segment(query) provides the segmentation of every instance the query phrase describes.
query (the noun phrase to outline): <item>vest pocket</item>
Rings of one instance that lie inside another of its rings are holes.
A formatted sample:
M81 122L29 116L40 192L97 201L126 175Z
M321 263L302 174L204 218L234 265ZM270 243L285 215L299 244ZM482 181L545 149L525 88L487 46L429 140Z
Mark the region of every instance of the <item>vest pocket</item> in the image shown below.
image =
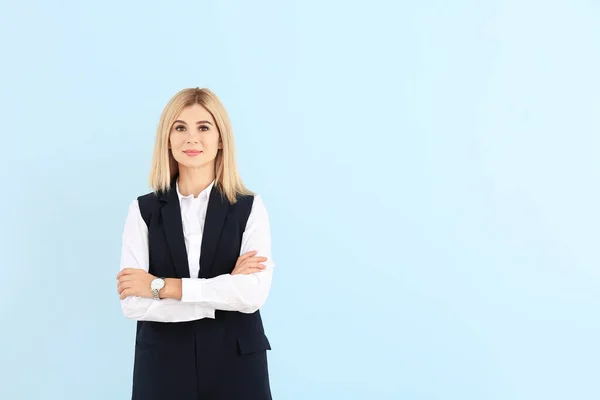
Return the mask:
M272 350L268 339L264 333L258 332L259 333L248 334L241 336L237 338L238 351L239 355L245 355L253 353L268 350Z

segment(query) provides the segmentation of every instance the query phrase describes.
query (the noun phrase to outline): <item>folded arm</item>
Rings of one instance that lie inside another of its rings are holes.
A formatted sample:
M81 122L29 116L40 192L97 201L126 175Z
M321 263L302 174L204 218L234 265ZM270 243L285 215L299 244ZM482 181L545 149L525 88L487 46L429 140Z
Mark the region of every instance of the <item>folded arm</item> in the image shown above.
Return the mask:
M207 307L201 304L186 303L173 299L166 299L156 300L152 298L137 296L128 296L121 300L121 307L124 314L127 318L135 320L163 322L179 322L195 320L203 318L214 318L214 308ZM128 268L136 268L149 271L148 229L140 213L138 202L134 200L130 205L122 237L121 270Z
M262 263L265 268L261 271L248 274L224 274L210 279L196 278L183 278L180 285L176 284L171 285L172 291L166 291L166 297L171 297L175 299L181 299L181 303L198 305L218 310L235 311L246 313L253 313L263 306L267 299L270 291L274 264L271 255L271 242L270 225L267 211L261 197L256 194L252 209L243 234L240 255L253 251L257 251L256 257L267 257L266 261Z

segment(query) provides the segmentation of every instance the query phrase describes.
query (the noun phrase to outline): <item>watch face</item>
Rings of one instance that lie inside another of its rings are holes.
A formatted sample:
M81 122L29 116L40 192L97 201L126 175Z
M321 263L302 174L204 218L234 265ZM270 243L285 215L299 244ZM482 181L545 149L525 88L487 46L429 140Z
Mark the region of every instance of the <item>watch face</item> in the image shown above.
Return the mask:
M164 280L160 279L156 279L152 281L151 286L152 289L160 290L161 289L164 287Z

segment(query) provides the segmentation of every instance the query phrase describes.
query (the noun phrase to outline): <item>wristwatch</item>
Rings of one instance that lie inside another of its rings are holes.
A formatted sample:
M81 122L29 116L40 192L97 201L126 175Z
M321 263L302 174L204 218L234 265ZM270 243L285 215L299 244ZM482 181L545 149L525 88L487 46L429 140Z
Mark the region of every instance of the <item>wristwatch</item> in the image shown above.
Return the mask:
M165 286L165 282L163 278L157 278L152 280L151 285L151 289L153 297L156 301L160 299L159 295L159 291Z

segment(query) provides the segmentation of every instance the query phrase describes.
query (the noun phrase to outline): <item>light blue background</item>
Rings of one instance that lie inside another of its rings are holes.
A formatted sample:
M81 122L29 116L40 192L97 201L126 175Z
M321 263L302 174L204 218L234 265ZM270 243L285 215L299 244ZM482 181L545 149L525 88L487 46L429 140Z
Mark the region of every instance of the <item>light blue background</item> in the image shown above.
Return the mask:
M182 87L208 86L222 98L233 120L241 173L248 186L262 195L271 216L276 273L271 295L262 315L274 350L269 353L274 399L499 399L600 399L600 212L600 77L600 3L596 1L526 1L324 2L320 1L216 2L110 2L3 1L0 13L2 182L0 376L0 399L128 399L130 392L135 323L122 317L116 290L121 234L129 201L150 189L146 185L156 125L163 106Z

